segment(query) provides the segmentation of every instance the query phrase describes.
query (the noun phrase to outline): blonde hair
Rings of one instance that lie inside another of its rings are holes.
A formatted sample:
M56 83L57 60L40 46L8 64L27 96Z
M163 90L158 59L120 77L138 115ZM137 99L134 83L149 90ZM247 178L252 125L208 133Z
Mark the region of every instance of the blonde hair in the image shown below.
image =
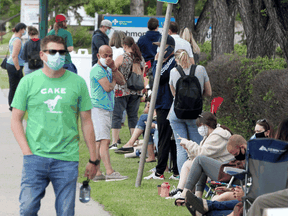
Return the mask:
M109 42L109 45L110 47L115 46L117 48L121 48L122 46L122 41L120 36L119 31L114 31L114 32Z
M175 58L179 61L179 65L180 64L182 68L188 68L190 66L190 62L189 57L187 51L182 49L178 49L175 54Z
M199 54L200 54L200 49L196 42L195 41L193 37L193 35L191 31L186 27L182 29L181 29L180 33L180 37L185 40L189 42L191 45L193 49L193 52Z

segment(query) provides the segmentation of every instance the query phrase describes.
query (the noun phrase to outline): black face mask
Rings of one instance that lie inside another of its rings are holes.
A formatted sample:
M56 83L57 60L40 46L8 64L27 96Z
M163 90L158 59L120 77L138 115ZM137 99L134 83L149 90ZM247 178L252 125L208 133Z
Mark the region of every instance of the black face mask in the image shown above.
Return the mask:
M245 160L246 155L246 151L245 149L245 154L242 154L241 149L240 150L239 155L235 156L235 159L238 160Z
M263 134L267 131L263 131L265 132L255 133L255 137L258 138L266 138L265 134Z

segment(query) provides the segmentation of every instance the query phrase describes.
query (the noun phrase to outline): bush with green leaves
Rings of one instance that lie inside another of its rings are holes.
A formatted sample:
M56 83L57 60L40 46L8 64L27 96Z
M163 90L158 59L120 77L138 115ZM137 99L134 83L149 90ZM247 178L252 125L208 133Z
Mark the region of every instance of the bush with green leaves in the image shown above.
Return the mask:
M70 26L66 29L71 33L73 40L73 46L76 47L83 48L87 48L91 47L92 35L89 31L89 27L79 26Z
M226 125L235 133L242 134L245 138L249 138L252 135L255 124L258 119L268 118L274 126L277 126L286 115L285 107L288 105L288 94L287 90L288 86L288 71L286 62L284 58L271 59L259 57L255 59L249 59L236 55L226 55L228 54L219 56L214 60L208 63L206 68L211 84L213 93L211 97L223 97L224 101L221 106L217 114L220 123ZM209 107L209 101L206 101L206 107Z

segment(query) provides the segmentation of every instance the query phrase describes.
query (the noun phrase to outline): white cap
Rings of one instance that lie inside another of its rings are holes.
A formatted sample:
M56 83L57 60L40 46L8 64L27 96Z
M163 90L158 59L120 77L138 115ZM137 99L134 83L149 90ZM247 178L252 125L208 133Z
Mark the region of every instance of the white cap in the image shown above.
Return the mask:
M108 20L102 20L100 24L100 26L104 26L109 27L111 28L112 26L112 22Z

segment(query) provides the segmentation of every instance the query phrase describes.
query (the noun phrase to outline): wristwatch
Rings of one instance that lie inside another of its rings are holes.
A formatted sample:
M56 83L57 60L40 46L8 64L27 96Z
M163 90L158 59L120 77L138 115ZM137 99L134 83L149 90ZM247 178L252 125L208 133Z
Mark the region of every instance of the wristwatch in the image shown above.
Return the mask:
M96 166L100 164L100 160L97 159L96 161L91 161L89 158L89 163L91 163L95 165Z

